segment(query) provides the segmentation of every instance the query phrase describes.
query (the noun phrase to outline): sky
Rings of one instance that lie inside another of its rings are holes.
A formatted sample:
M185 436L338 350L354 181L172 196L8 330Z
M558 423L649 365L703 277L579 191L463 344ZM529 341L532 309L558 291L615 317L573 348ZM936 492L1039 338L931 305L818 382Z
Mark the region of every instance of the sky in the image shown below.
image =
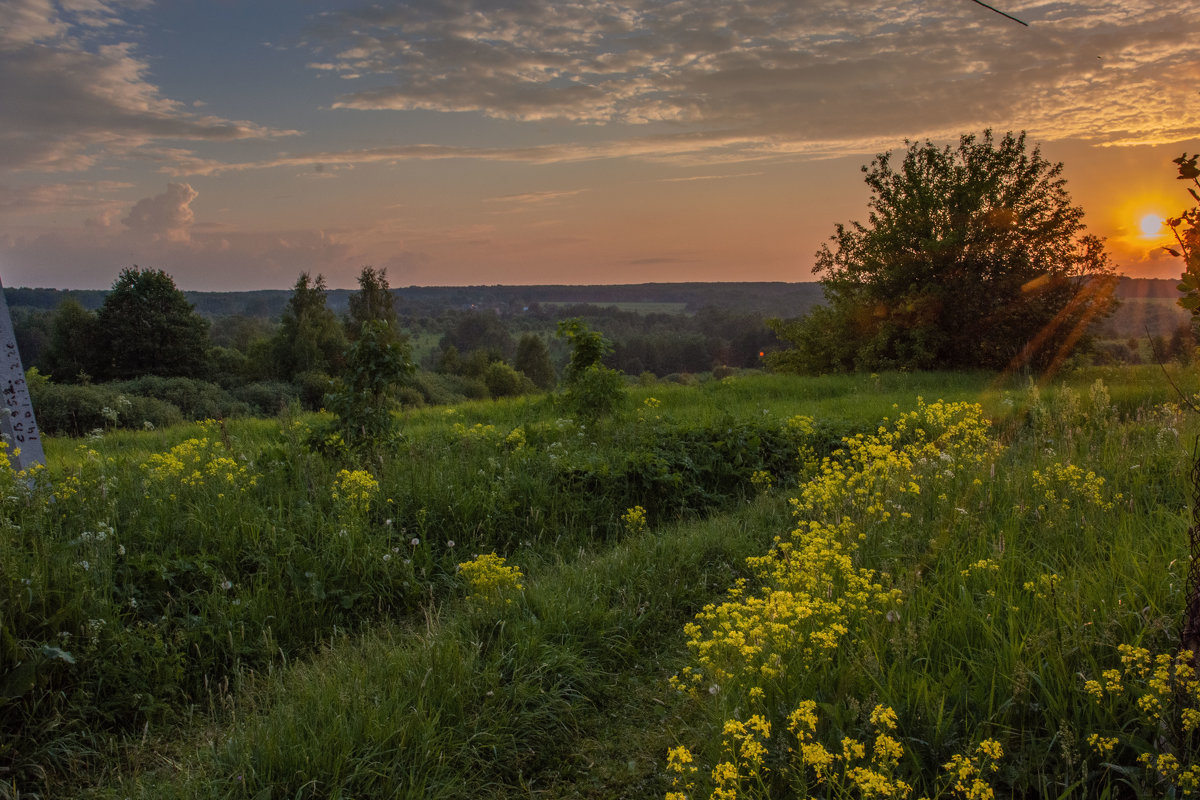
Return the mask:
M866 219L868 194L860 166L908 141L956 142L963 133L1023 131L1063 172L1090 232L1104 237L1119 271L1135 277L1178 277L1180 264L1161 249L1170 236L1156 221L1183 210L1189 200L1170 160L1200 145L1200 4L1154 0L994 0L993 5L1029 24L1019 25L970 0L438 0L372 4L330 0L0 0L0 281L9 286L106 289L127 266L164 269L183 290L289 289L302 271L325 274L329 286L351 288L364 265L386 268L391 286L813 280L814 255L837 224Z

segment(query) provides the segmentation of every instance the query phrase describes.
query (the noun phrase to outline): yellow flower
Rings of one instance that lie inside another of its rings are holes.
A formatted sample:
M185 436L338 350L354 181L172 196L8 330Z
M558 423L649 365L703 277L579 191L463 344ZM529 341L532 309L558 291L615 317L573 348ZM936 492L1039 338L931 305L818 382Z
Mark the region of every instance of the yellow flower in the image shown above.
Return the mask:
M637 535L643 533L647 528L647 518L646 509L639 505L628 508L621 518L627 533L631 535Z
M472 561L459 563L458 569L470 589L468 600L486 606L512 604L512 595L523 591L522 574L518 567L506 564L504 559L493 552L479 555Z

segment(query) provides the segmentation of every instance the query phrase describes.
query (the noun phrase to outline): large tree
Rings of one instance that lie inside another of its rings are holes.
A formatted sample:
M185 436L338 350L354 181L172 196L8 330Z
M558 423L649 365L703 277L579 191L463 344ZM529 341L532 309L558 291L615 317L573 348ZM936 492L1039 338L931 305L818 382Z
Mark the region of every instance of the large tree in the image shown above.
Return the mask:
M105 379L127 379L144 375L204 377L207 371L208 322L198 314L165 271L134 268L122 270L97 314L100 357L97 377Z
M326 306L326 286L324 277L319 274L314 279L305 271L298 278L281 318L281 324L272 343L275 374L283 380L296 380L297 376L307 373L315 375L334 375L340 370L347 343L342 327L334 313Z
M95 313L87 310L74 298L68 297L61 301L54 313L49 340L39 359L35 363L57 382L68 383L78 382L96 377L97 370L102 364L99 347L100 329Z
M349 339L356 341L364 324L376 320L383 322L385 326L384 336L389 340L396 340L398 336L396 312L394 308L394 297L390 290L386 274L386 270L364 265L358 278L359 290L348 297L349 308L346 330Z
M1113 270L1100 240L1084 234L1083 211L1071 203L1060 164L1047 161L1036 147L1029 151L1024 135L1007 134L998 140L987 130L979 137L964 134L956 147L910 143L898 167L886 152L862 168L870 191L868 223L838 224L830 242L819 251L814 272L820 275L828 305L793 323L773 323L777 333L795 347L775 354L770 363L777 368L811 372L891 368L1049 368L1073 351L1092 321L1112 309Z

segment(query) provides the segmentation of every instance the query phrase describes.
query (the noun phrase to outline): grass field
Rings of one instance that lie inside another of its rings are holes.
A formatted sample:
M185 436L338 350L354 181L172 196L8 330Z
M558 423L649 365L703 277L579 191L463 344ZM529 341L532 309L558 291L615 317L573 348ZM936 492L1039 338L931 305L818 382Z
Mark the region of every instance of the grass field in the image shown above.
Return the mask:
M1081 371L1047 383L981 374L894 374L827 377L744 376L687 387L670 384L634 388L621 416L589 427L567 417L546 397L410 411L390 457L364 465L310 447L319 418L243 420L46 443L48 467L31 488L9 476L0 562L0 797L552 797L790 797L1183 796L1199 788L1200 687L1176 653L1184 588L1195 416L1180 407L1200 389L1194 376L1153 367Z

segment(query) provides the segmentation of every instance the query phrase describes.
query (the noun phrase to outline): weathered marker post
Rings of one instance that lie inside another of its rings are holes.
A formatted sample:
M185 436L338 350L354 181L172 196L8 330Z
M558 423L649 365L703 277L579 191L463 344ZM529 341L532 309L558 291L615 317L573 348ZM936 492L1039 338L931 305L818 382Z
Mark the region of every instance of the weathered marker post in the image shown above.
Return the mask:
M45 464L45 459L40 434L36 421L6 299L0 283L0 394L3 398L3 404L0 408L0 435L9 445L8 455L14 471L25 470L35 464Z

